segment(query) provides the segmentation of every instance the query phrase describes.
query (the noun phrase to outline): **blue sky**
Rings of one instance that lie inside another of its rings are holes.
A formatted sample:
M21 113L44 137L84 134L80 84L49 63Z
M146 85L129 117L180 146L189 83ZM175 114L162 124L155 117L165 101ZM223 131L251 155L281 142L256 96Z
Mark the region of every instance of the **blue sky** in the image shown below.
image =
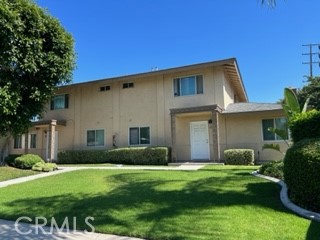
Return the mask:
M305 83L305 75L309 75L309 67L301 63L309 59L301 54L309 50L301 44L320 43L319 16L320 0L277 0L277 6L273 9L266 6L261 6L258 0L150 0L102 0L80 1L36 0L38 5L48 9L49 13L59 19L62 24L74 37L77 56L77 68L74 73L74 83L149 71L154 67L161 69L223 59L236 56L250 102L275 102L282 97L284 87L302 87ZM319 67L314 64L314 75L319 75Z

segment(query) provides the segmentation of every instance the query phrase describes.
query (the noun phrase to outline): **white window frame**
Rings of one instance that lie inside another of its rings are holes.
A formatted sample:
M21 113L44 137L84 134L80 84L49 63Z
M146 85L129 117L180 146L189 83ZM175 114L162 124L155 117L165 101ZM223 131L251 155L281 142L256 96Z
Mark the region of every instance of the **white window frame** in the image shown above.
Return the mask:
M29 142L28 140L29 144L29 149L36 149L37 147L37 134L35 133L31 133L31 135L30 133L28 137L30 138L28 138ZM30 136L34 135L35 137L35 147L32 147L31 144L32 137Z
M19 150L20 149L24 149L25 147L25 134L20 134L22 135L19 135L15 137L14 136L13 143L13 149ZM21 139L21 147L15 147L15 141L16 137L20 137Z
M261 121L261 133L262 141L265 142L281 142L285 140L286 141L290 140L290 133L289 129L287 129L288 135L288 139L284 139L284 140L279 137L277 136L279 135L273 134L275 135L275 139L273 140L265 140L264 137L263 120L273 120L273 128L276 128L276 122L275 124L276 119L283 118L287 118L285 117L271 117L269 118L262 118ZM288 123L288 120L287 121ZM278 138L280 139L277 139Z
M87 129L86 132L86 146L89 147L105 147L106 145L106 131L105 129ZM97 131L101 131L102 130L103 132L103 145L88 145L88 131L95 131L95 144L96 142L96 133Z
M184 97L191 96L200 95L204 94L204 74L194 74L192 75L188 75L176 77L175 76L172 80L173 88L173 96L176 97ZM183 95L181 95L181 91L182 87L181 80L185 78L190 78L193 77L195 78L195 93L191 94ZM198 77L201 76L202 80L202 93L198 93L198 87L199 87L197 83L197 77ZM175 91L175 80L178 80L179 82L179 96Z
M149 126L130 126L128 129L128 146L150 146L151 144L151 127ZM148 144L140 143L140 131L141 128L149 128L149 142ZM133 128L138 128L139 130L138 135L139 133L138 138L139 136L139 143L137 144L131 144L130 141L130 129L132 129Z
M123 82L122 85L122 89L128 89L136 87L135 86L134 82Z

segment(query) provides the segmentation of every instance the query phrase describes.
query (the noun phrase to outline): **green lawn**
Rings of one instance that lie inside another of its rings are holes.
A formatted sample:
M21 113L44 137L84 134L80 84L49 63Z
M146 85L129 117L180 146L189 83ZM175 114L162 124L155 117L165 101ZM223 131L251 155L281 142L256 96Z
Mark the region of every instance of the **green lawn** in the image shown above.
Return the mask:
M3 181L5 181L11 179L27 176L37 174L39 173L31 170L23 170L11 167L0 167L0 182Z
M228 240L239 239L277 239L281 240L286 239L320 239L320 224L298 217L283 207L279 199L279 193L280 187L276 184L254 177L249 174L255 167L208 166L204 169L192 172L188 171L174 171L90 170L82 170L58 175L0 189L0 218L16 220L19 216L28 216L34 219L38 215L63 220L67 217L72 218L77 216L77 228L85 228L84 219L88 216L95 217L93 224L97 232L109 233L153 239L173 239L177 240L188 239L224 239Z

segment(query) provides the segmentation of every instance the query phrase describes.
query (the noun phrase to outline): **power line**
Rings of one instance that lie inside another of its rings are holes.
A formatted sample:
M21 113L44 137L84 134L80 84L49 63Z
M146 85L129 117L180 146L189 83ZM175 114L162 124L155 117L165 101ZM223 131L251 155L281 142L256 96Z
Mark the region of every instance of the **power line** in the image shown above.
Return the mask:
M319 64L319 68L320 66L320 60L319 62L320 56L320 51L319 53L320 48L320 44L306 44L301 46L310 48L308 53L304 53L301 55L305 55L309 56L309 61L305 62L302 63L305 64L309 64L310 72L309 76L312 77L313 77L313 64ZM319 59L315 61L314 59L314 55L317 55L317 59ZM315 52L314 48L318 49Z

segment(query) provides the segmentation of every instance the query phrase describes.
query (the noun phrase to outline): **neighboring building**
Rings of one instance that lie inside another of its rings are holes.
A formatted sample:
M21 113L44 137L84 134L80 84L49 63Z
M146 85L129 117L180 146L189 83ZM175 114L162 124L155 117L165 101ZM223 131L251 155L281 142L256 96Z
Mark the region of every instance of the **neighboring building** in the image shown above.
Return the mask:
M34 121L27 140L23 135L12 140L9 145L9 154L17 154L27 152L37 153L46 159L57 159L57 152L65 150L94 149L110 149L115 147L134 146L172 146L172 161L201 161L205 160L216 161L223 160L223 150L230 148L250 148L255 150L255 156L261 160L272 160L281 159L283 155L271 150L262 150L262 144L278 142L278 138L266 130L271 126L284 127L285 120L281 106L276 104L270 104L248 103L248 98L241 77L236 59L232 58L224 60L198 64L119 77L68 85L59 88L49 104L42 120Z

